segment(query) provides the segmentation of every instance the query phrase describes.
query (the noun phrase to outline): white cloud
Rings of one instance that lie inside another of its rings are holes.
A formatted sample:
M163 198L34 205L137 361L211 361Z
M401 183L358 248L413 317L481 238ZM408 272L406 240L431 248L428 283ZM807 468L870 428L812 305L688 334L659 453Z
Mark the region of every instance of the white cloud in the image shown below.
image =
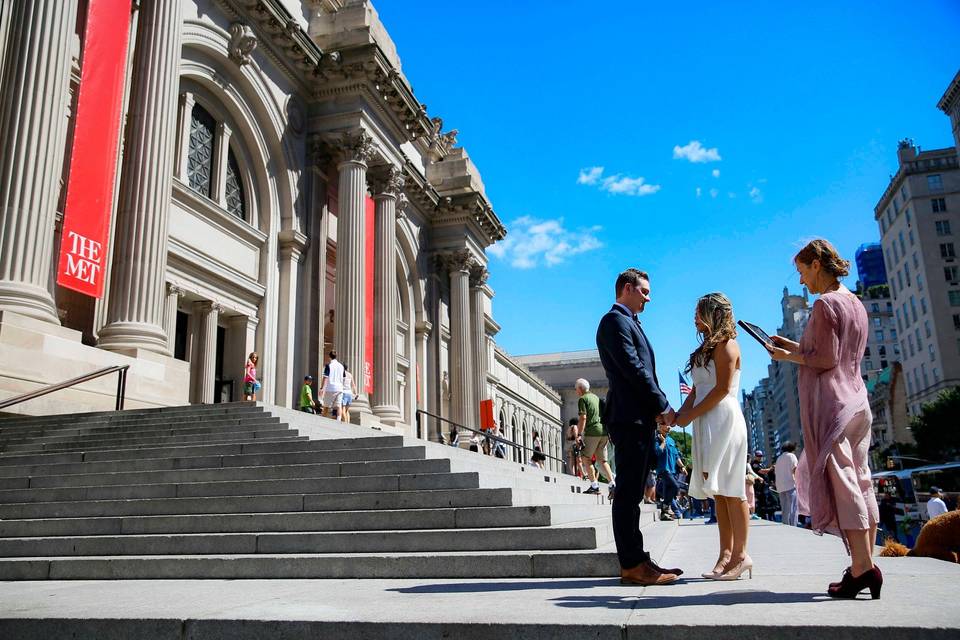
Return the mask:
M718 196L719 192L716 188L711 188L709 191L711 198L715 198Z
M699 198L700 198L702 194L702 190L700 187L696 187L696 197Z
M596 167L592 167L581 169L576 184L593 185L597 184L604 170L605 169L601 165Z
M728 192L728 197L731 199L735 199L736 197L736 193L732 192Z
M646 183L644 177L631 178L617 174L617 175L604 178L602 184L601 189L613 194L621 194L635 196L643 196L653 194L657 192L661 189L661 185L654 185Z
M719 178L720 176L720 171L719 169L715 169L711 171L713 178Z
M760 189L756 187L752 187L748 194L752 201L757 204L762 203L763 199L763 195Z
M645 178L641 177L633 178L619 174L603 177L604 166L581 168L577 181L578 184L589 185L599 185L600 189L613 194L640 196L648 195L658 192L662 186L645 183Z
M722 159L716 147L708 149L703 147L699 141L694 140L682 147L678 145L673 148L673 159L686 159L694 163L701 163L719 161Z
M511 266L522 269L528 269L536 267L542 263L549 267L560 264L570 257L600 248L604 245L595 234L603 229L597 225L572 231L565 228L563 218L541 220L528 216L522 216L508 225L509 233L505 239L489 247L488 252L500 259L506 260Z

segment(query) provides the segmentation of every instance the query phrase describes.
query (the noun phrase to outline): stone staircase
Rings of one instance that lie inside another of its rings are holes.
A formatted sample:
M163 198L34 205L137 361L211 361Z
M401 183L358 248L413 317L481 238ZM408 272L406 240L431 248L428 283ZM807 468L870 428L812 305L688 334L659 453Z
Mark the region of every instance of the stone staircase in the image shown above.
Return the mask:
M0 580L125 579L572 577L616 575L608 505L602 497L580 495L577 479L439 445L252 402L131 411L0 419ZM649 530L666 542L673 529L660 522ZM653 510L643 511L644 525L654 525Z

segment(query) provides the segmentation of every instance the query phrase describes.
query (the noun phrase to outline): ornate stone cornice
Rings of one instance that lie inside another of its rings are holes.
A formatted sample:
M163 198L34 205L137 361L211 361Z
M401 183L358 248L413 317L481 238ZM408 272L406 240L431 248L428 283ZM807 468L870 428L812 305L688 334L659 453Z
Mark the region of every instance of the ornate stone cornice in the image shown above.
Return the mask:
M256 36L252 29L247 25L241 22L236 22L231 25L230 30L231 38L228 46L230 59L234 60L238 65L242 66L251 62L251 53L257 47L258 41Z
M443 124L442 118L438 117L430 118L431 128L427 137L429 142L428 155L431 162L436 162L445 157L456 144L457 140L458 130L454 129L447 132L442 132Z
M465 272L469 273L470 268L475 263L471 252L467 249L460 249L448 252L438 253L435 256L437 266L440 270L452 273L457 272Z
M396 215L398 219L406 219L406 210L409 205L409 201L404 193L400 193L397 199L396 208Z
M331 132L321 135L320 140L326 143L331 150L335 153L339 162L353 162L366 164L369 160L380 153L373 141L372 137L364 129L358 128L347 131Z
M368 173L368 180L370 184L372 193L374 198L381 197L391 197L396 198L401 194L405 181L402 170L394 165L384 165L375 169Z
M434 224L476 224L483 233L488 242L493 243L502 239L506 236L506 229L482 195L476 192L456 195L440 198L431 219Z

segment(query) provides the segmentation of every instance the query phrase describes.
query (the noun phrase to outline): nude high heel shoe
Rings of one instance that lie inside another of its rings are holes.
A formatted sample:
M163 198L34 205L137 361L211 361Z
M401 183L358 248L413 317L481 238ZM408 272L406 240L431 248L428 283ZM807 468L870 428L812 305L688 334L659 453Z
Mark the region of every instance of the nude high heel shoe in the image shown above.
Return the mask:
M715 575L712 579L719 581L732 581L740 579L740 578L744 572L748 573L750 579L752 579L752 572L753 564L752 560L749 556L745 556L737 565L720 574Z
M715 568L711 572L703 573L702 572L701 576L706 579L715 579L719 575L723 573L726 566L731 560L728 558L719 562L714 566L719 568Z

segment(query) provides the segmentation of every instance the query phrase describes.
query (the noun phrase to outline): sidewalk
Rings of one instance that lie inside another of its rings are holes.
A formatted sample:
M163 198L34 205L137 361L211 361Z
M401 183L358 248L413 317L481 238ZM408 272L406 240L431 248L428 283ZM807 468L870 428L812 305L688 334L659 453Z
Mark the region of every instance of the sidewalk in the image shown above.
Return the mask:
M801 638L815 633L818 638L905 640L960 637L960 612L955 605L960 566L923 558L879 558L886 579L881 600L835 601L823 596L828 582L838 579L847 562L841 540L762 521L752 522L750 548L755 564L754 578L725 584L701 579L698 574L711 568L717 552L716 527L699 520L681 523L662 559L663 566L680 566L687 572L677 585L654 588L622 587L616 579L504 580L313 580L0 582L0 638L50 640L59 637L151 640L348 638L521 638L679 638L694 632L712 639Z

